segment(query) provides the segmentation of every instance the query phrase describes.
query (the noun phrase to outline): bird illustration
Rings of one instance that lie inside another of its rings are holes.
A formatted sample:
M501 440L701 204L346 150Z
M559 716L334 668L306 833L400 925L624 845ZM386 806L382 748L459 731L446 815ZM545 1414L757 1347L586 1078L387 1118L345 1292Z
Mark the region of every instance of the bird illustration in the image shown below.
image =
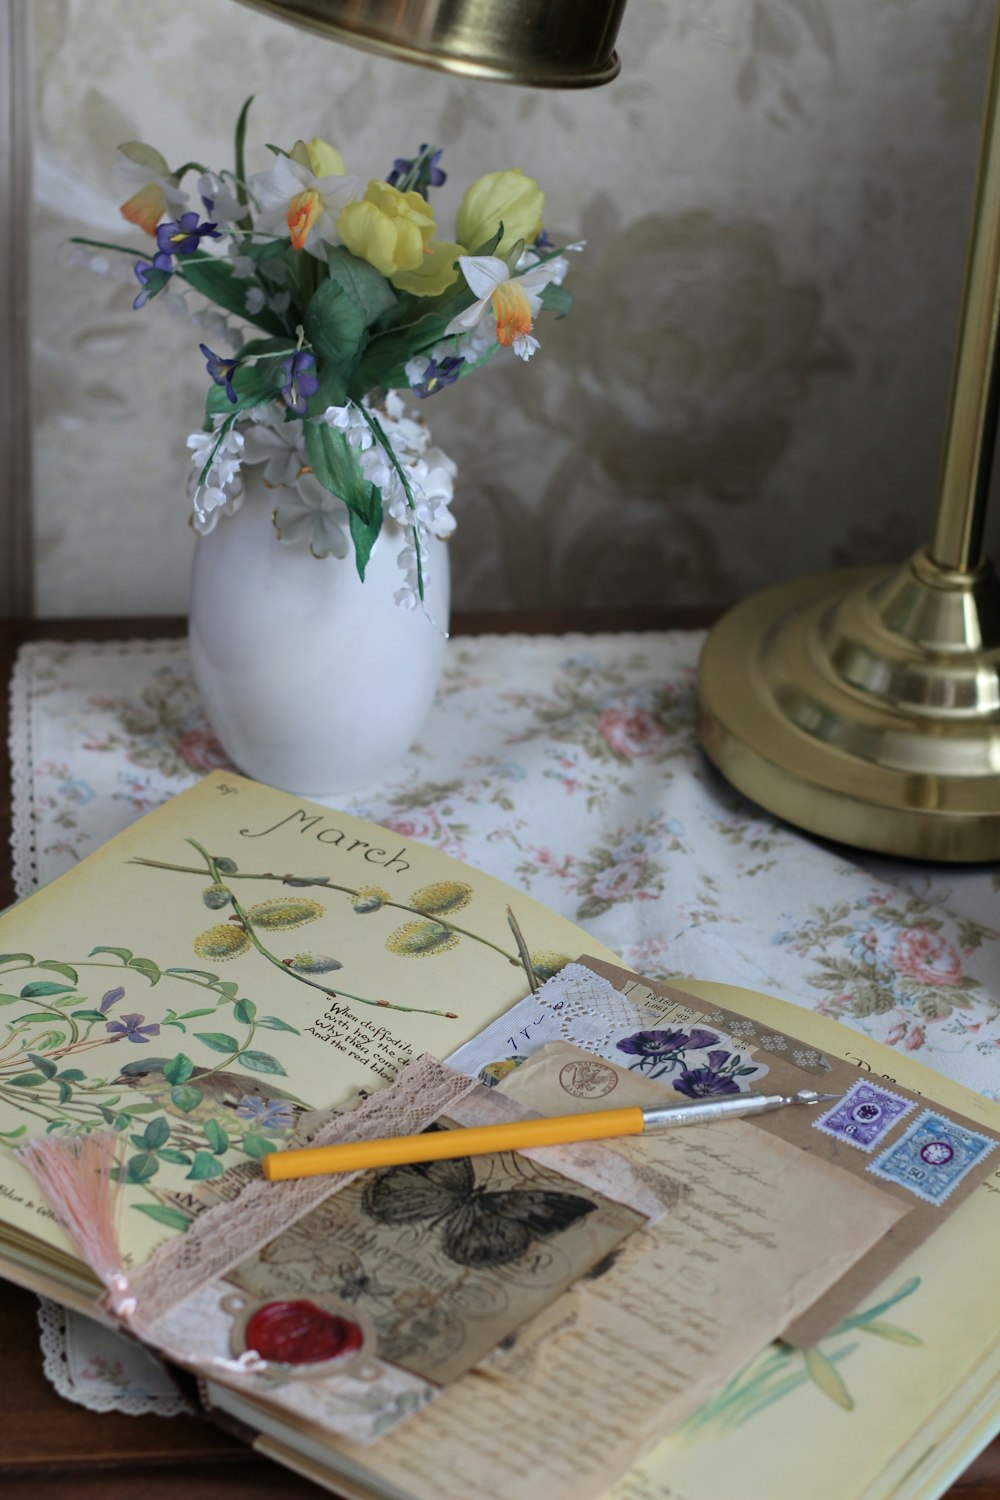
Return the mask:
M187 1110L176 1100L179 1092L164 1076L163 1070L170 1060L164 1057L147 1056L124 1065L119 1074L111 1081L113 1086L133 1089L142 1093L172 1116L195 1124L222 1117L225 1111L259 1129L288 1132L312 1109L296 1096L271 1084L256 1083L252 1078L232 1072L194 1066L182 1088L199 1090L201 1098Z

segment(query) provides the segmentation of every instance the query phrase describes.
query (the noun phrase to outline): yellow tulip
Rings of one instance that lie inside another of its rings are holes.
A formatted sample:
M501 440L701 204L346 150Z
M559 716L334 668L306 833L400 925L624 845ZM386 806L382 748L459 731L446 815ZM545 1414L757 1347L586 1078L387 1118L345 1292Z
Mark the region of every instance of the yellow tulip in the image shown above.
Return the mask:
M493 254L501 256L522 238L527 244L533 243L541 230L544 201L544 195L537 183L518 169L486 174L470 185L459 208L456 224L456 237L474 254L495 235L502 221L504 229L503 237Z
M434 232L433 214L420 194L411 191L403 193L380 180L371 180L362 200L347 205L338 216L337 229L341 240L349 251L373 265L384 277L393 278L400 272L415 271L422 263L425 247L431 242Z
M414 269L397 272L390 278L394 287L417 296L433 296L441 294L458 279L457 259L467 253L462 245L451 242L433 242L425 246L422 259Z
M318 138L314 138L308 142L298 140L289 155L291 159L307 169L316 178L336 177L345 175L345 166L341 154L330 144Z

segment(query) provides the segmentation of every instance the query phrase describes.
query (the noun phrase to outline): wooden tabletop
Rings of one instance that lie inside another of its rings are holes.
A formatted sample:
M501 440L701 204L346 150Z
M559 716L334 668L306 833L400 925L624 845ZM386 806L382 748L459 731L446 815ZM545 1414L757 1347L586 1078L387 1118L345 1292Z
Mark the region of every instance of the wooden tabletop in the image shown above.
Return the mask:
M6 1404L0 1448L0 1492L6 1500L193 1500L288 1500L324 1493L311 1484L255 1455L236 1439L197 1416L157 1417L91 1412L59 1397L43 1373L34 1296L0 1281L0 1381ZM182 635L185 623L175 619L0 621L0 850L8 850L11 825L10 767L7 757L7 685L18 647L30 639L99 640ZM587 612L545 611L456 615L453 633L479 634L491 631L535 633L701 627L711 621L712 610L631 610ZM948 1500L1000 1500L1000 1438L978 1458L948 1492ZM0 908L14 899L9 859L0 856Z

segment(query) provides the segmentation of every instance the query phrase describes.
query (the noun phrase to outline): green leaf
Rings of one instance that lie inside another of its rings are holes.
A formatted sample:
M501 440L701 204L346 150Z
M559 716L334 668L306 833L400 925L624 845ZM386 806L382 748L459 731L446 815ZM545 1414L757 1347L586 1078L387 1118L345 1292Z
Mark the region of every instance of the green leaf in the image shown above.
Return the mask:
M212 1050L222 1053L232 1053L238 1051L239 1045L235 1039L227 1034L217 1032L195 1033L196 1038L201 1041Z
M144 1183L150 1180L159 1170L159 1162L153 1153L146 1151L137 1154L129 1159L126 1169L126 1181L130 1183Z
M228 262L212 257L192 257L179 257L176 263L176 271L189 285L208 299L247 322L275 336L280 336L285 333L284 325L276 315L265 308L252 317L246 310L247 282L233 277L233 268Z
M13 1025L22 1025L28 1023L32 1023L43 1022L51 1025L54 1019L51 1011L40 1011L38 1012L33 1012L17 1017Z
M0 1131L0 1138L8 1140L18 1139L27 1133L27 1126L21 1125L12 1131Z
M235 131L234 146L234 157L237 197L241 206L246 207L247 201L245 162L245 139L248 114L254 98L252 94L242 104ZM246 227L250 226L251 221L248 215L245 220Z
M205 1138L213 1154L218 1155L225 1153L229 1146L229 1138L218 1121L210 1118L205 1124L204 1129Z
M196 1086L190 1085L182 1085L171 1089L171 1099L176 1108L187 1114L193 1112L201 1103L203 1096L202 1090Z
M157 1154L160 1160L177 1165L189 1165L191 1161L191 1155L172 1147L166 1147L158 1150Z
M274 1016L258 1017L257 1023L258 1027L282 1031L292 1032L297 1035L301 1034L297 1028Z
M924 1341L918 1336L891 1323L875 1320L860 1325L864 1331L893 1342L912 1347L922 1346Z
M276 1144L272 1141L259 1134L249 1133L244 1137L243 1148L246 1154L255 1159L259 1159L277 1149Z
M12 953L0 955L0 964L5 964L14 962L23 963L34 965L35 961L33 955L26 953Z
M56 1084L58 1095L58 1102L63 1105L71 1099L73 1091L70 1084L61 1079L57 1079Z
M179 1019L183 1021L215 1014L214 1008L200 1008L182 1014Z
M218 975L213 972L198 969L182 967L171 967L163 971L169 974L188 976L196 976L213 983L218 979Z
M27 1055L36 1068L44 1075L46 1079L50 1079L54 1077L57 1071L57 1066L47 1058L28 1051Z
M191 1168L187 1174L187 1180L200 1181L214 1179L222 1175L223 1166L218 1157L208 1152L199 1150L195 1153Z
M166 1081L172 1085L180 1085L186 1083L193 1070L193 1061L183 1053L179 1053L165 1064L162 1071Z
M93 1009L84 1009L71 1012L72 1018L100 1022L106 1022L107 1018L105 1014Z
M237 1000L234 1009L234 1015L235 1019L243 1024L250 1024L254 1021L256 1014L256 1006L251 1000L245 998Z
M124 948L102 946L92 948L88 956L92 957L98 954L107 953L117 956L127 965L133 957L132 951Z
M86 1076L82 1069L75 1068L68 1068L60 1071L58 1077L63 1080L70 1081L82 1081Z
M54 971L69 979L74 987L78 985L78 973L72 966L58 961L44 960L37 964L38 968Z
M146 1149L154 1151L165 1145L170 1136L170 1127L165 1117L161 1115L157 1118L150 1121L146 1128L143 1139Z
M554 282L550 282L543 289L540 300L542 310L553 312L558 320L562 318L570 311L573 299L570 291Z
M64 984L60 984L50 981L38 981L27 984L20 993L22 999L35 998L68 993L72 991L73 987Z
M843 1409L849 1411L853 1409L854 1402L841 1376L832 1362L816 1347L803 1350L808 1375L810 1379L825 1396Z
M1 994L0 997L0 1006L4 1006L16 1003L19 1003L21 997L18 995Z
M171 1206L159 1204L136 1204L135 1208L157 1222L167 1227L181 1231L186 1230L192 1221L190 1216Z
M236 1061L241 1065L251 1071L260 1073L284 1075L286 1071L277 1060L268 1054L254 1050L249 1050L240 1054Z
M331 404L341 405L346 397L350 375L358 361L365 338L368 320L365 309L338 280L328 279L320 283L310 300L303 319L305 334L326 374L333 370L341 374L342 390L341 398Z
M383 515L381 498L374 486L370 486L369 515L363 516L354 510L349 510L349 529L354 546L357 571L362 582L364 581L366 569L375 543L381 530Z
M353 255L343 246L326 246L329 277L338 284L364 312L366 325L370 325L395 305L398 299L389 282L369 263Z
M11 1086L26 1088L35 1087L47 1081L42 1073L28 1073L20 1075L9 1080Z
M357 565L362 581L370 552L381 526L382 513L380 495L365 478L359 467L353 451L342 433L324 423L305 422L306 449L310 465L322 485L343 500L349 511L351 532L357 548L356 521L363 551L358 550Z
M138 957L130 960L127 966L143 974L149 981L154 986L161 977L160 967L152 960Z

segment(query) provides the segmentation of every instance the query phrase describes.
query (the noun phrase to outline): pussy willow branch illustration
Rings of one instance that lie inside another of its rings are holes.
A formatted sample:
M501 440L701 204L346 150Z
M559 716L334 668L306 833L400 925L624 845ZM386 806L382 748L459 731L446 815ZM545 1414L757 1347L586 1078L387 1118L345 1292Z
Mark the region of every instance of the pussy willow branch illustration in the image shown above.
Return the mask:
M433 921L459 937L465 937L494 951L513 967L527 967L529 982L534 988L537 984L537 976L526 957L527 951L511 953L486 937L452 921L444 913L430 912L413 905L387 898L380 903L386 907ZM235 880L268 881L299 888L314 886L348 895L353 898L358 896L360 889L337 883L324 877L308 877L270 872L252 872L234 871L219 877L226 883ZM202 868L138 857L134 857L128 862L167 871L204 877L205 872ZM194 847L211 863L211 858L194 839L185 840ZM513 928L514 919L508 908L509 917Z
M357 995L339 987L335 988L323 985L307 976L292 969L267 947L260 937L250 914L226 882L232 877L220 870L216 859L195 839L189 837L186 841L204 858L212 884L227 889L233 911L248 939L257 952L285 976L304 984L331 998L345 998L366 1005L409 1013L434 1015L458 1020L457 1013L433 1008L413 1006ZM205 871L195 870L202 877Z

